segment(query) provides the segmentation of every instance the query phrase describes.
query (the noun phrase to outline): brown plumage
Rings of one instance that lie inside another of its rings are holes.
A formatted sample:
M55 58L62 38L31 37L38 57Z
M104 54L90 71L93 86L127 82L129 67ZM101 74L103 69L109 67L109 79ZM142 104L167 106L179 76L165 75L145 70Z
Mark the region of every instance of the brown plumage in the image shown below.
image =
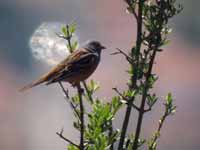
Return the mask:
M68 82L74 86L81 82L82 81L86 80L96 69L98 65L100 60L101 50L106 48L99 43L100 42L95 41L91 41L83 48L81 48L75 51L65 59L53 68L46 74L37 80L27 85L20 89L20 91L24 91L29 89L40 84L45 83L48 85L56 82L60 82L63 81Z

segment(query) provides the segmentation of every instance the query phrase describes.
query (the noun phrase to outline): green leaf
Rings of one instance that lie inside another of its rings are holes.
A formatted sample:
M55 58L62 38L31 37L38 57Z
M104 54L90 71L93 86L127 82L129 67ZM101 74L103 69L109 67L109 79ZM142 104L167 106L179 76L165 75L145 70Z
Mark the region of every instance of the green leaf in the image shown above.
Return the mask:
M68 37L67 29L66 26L63 26L62 28L62 32L66 38L67 37Z
M166 97L166 103L169 107L170 106L172 105L173 97L172 99L172 95L173 94L169 93L168 94Z
M72 43L72 47L73 51L77 49L78 47L78 41L76 41Z
M128 98L132 98L137 94L136 91L137 90L128 90L123 92L123 96Z
M74 22L70 24L69 27L69 31L71 34L75 33L77 24Z
M71 144L69 144L67 148L67 150L79 150L77 147Z
M155 94L151 95L148 95L147 98L147 103L149 107L151 107L156 103L158 99Z
M159 77L154 74L150 75L150 76L148 80L149 89L150 88L152 88L155 83L158 79L158 78Z

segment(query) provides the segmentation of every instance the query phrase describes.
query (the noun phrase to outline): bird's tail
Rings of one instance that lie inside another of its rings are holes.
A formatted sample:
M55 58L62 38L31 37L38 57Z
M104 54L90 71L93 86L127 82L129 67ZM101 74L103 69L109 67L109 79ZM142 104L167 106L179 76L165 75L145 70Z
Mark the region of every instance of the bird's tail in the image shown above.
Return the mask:
M23 92L27 90L40 84L45 82L46 81L44 77L43 77L38 80L34 81L31 83L27 85L20 89L19 88L19 92Z

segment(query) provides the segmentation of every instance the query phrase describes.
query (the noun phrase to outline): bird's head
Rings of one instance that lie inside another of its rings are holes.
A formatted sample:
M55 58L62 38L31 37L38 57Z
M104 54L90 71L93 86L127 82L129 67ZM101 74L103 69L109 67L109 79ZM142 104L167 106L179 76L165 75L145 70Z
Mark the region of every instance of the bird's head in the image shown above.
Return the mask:
M102 45L101 44L100 42L96 41L91 41L86 44L85 48L91 51L92 51L96 52L100 54L101 52L101 50L106 49L106 47Z

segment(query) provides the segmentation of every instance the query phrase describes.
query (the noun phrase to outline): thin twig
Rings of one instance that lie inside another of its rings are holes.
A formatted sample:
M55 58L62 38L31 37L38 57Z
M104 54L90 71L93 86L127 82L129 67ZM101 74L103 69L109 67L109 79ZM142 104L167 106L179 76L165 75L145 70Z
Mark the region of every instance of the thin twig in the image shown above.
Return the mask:
M114 91L127 102L126 104L128 104L128 101L130 101L132 98L125 97L117 88L113 88ZM134 108L138 111L140 111L140 108L133 103L131 103L131 106Z
M160 135L160 132L164 122L166 119L168 115L167 111L167 107L165 110L165 112L159 121L159 124L154 136L148 149L151 150L153 150L154 143L156 142Z
M62 83L60 81L58 82L67 100L68 98L69 100L69 93L67 89L66 91Z
M122 54L124 57L125 55L125 57L130 64L133 64L134 60L127 54L120 49L119 48L115 48L117 49L117 52L114 52L110 54L113 55Z
M152 109L152 107L148 107L150 108L144 110L145 113L151 111Z
M69 103L72 108L74 112L75 114L76 112L76 114L79 118L80 120L80 116L77 110L76 111L76 107L69 99L68 90L66 91L62 83L60 82L58 82L65 96L67 102Z
M63 127L60 132L56 132L56 133L60 138L73 145L77 147L77 148L81 148L79 146L70 140L63 136L63 131L64 133Z
M124 100L129 101L130 99L126 97L116 88L112 88L118 95L124 99Z
M93 102L93 99L91 94L90 94L89 90L85 81L83 81L83 85L84 87L90 102L94 103Z
M138 20L138 16L134 9L132 8L132 4L131 0L125 0L126 2L129 6L130 9L131 7L131 12L134 16L137 22Z
M69 36L65 39L68 41L69 49L70 53L74 52L73 51L72 44L71 46L71 41L72 35L70 35L69 27L68 23L66 26L67 30L67 35Z

